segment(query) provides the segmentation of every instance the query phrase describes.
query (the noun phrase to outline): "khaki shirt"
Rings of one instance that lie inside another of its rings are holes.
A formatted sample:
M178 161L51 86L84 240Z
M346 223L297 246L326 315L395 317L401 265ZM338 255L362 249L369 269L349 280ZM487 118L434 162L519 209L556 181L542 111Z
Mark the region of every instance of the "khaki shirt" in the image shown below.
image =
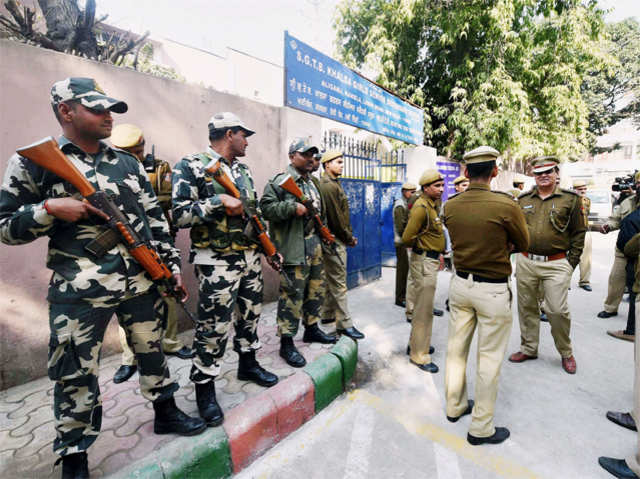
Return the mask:
M415 247L429 251L443 252L445 248L445 237L443 231L443 226L438 214L439 208L439 202L430 198L425 194L421 194L410 209L408 223L402 235L402 241L405 246Z
M350 216L348 199L338 179L331 178L325 171L319 181L319 189L325 206L325 210L327 221L327 226L336 237L345 244L351 243L353 239L353 235L350 220Z
M582 211L584 218L585 224L589 225L588 224L588 218L590 211L591 202L590 198L586 196L581 196L582 202Z
M620 228L620 224L623 219L637 208L640 204L640 198L638 194L636 194L625 198L618 206L614 207L613 213L605 224L608 225L610 231L618 230Z
M524 214L529 231L530 237L529 253L548 256L566 251L568 262L574 267L579 263L584 244L584 239L587 227L582 212L582 203L579 195L572 191L556 187L553 193L544 200L539 196L537 187L519 196L518 201Z
M454 262L456 270L496 279L508 277L511 273L511 265L510 261L511 245L515 246L515 251L527 251L529 244L529 233L523 214L515 200L507 193L491 191L488 185L472 182L466 191L447 201L444 206L444 221L450 235L453 247Z
M393 214L394 236L394 241L395 245L402 245L402 235L407 224L409 216L408 200L403 197L396 199L393 206Z

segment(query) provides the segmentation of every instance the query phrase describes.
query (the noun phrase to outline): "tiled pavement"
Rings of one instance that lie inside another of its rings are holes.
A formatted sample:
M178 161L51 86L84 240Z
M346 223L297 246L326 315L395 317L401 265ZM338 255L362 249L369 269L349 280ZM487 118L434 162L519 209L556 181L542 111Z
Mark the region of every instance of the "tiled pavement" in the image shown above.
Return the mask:
M53 383L46 377L0 392L0 478L57 478L60 474L60 466L53 470L53 464L57 458L52 451L52 443L54 436L52 402ZM112 377L119 365L120 354L102 359L100 375L103 409L102 430L97 440L89 451L89 463L92 477L105 477L144 457L152 451L173 440L178 436L154 435L153 430L153 406L140 395L137 374L123 384L113 384ZM255 384L237 380L235 373L239 356L229 348L224 357L221 374L216 382L217 399L225 412L265 389ZM275 313L276 303L265 305L259 327L259 335L262 347L257 356L261 364L282 379L291 375L297 370L287 365L278 355L279 339L276 334ZM193 384L188 379L191 363L171 356L169 363L172 376L177 378L181 387L175 396L178 406L191 415L198 415ZM330 349L332 345L306 344L296 339L297 347L309 362ZM181 335L186 344L190 343L193 333L189 331Z

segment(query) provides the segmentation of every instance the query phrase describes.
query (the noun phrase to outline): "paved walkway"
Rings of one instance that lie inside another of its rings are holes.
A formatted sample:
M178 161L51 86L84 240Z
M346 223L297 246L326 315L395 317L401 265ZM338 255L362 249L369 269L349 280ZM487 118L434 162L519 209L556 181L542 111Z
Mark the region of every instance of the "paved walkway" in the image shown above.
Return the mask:
M154 435L153 430L153 406L140 395L137 374L123 384L114 384L111 378L120 364L120 354L102 359L100 378L103 407L103 418L101 434L88 452L91 477L105 477L144 457L152 451L176 438L172 435ZM60 465L55 471L51 468L57 458L52 451L54 432L52 404L53 383L46 377L35 381L0 392L0 478L57 478L60 474ZM238 355L229 349L223 359L222 371L216 383L217 397L222 408L226 412L265 389L255 384L237 380L236 374ZM264 307L259 329L262 347L257 356L263 366L283 379L298 371L286 364L278 355L279 339L276 334L275 313L276 303L270 303ZM168 362L172 376L177 378L181 387L175 396L178 405L188 414L197 415L194 388L188 377L192 362L171 357ZM330 349L332 345L307 344L296 340L299 349L309 362ZM193 331L181 334L187 345L191 340Z

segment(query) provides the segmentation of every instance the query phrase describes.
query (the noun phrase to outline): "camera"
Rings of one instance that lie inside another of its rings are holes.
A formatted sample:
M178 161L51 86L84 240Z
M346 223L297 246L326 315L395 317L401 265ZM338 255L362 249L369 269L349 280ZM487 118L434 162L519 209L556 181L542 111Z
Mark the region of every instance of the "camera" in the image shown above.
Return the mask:
M614 182L611 187L612 191L618 192L628 190L636 190L635 176L638 170L633 173L622 177L616 177Z

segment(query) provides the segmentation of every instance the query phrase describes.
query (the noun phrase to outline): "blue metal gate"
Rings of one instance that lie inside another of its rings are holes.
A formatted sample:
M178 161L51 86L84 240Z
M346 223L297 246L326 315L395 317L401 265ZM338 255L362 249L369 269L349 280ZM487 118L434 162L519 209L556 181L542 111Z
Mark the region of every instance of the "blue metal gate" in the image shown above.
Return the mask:
M395 199L399 197L401 193L401 186L406 180L406 171L405 154L404 150L396 150L381 155L381 254L382 264L386 266L395 266L396 262L396 257L394 239L393 212L393 206Z

